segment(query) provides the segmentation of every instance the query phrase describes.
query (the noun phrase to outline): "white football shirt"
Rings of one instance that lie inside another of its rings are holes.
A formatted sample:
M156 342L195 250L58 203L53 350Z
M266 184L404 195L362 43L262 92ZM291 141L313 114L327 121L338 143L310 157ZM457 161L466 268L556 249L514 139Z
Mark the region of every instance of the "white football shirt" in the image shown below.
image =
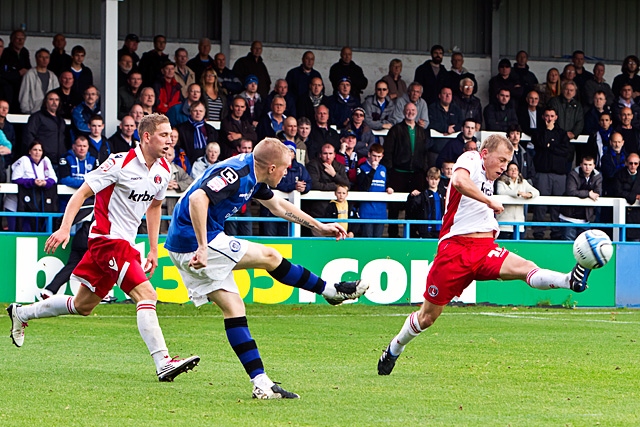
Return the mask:
M151 168L147 168L143 155L139 147L128 152L112 154L100 167L85 176L85 181L95 194L95 219L91 226L89 238L102 237L127 240L133 247L139 225L148 208L154 199L160 200L164 199L170 176L170 167L164 158L158 159Z
M500 230L493 210L483 203L463 195L457 191L453 185L449 184L446 199L446 204L440 241L456 235L462 235L479 232L493 231L496 238ZM493 181L487 179L483 161L478 151L467 151L460 156L453 167L454 172L461 168L469 171L471 180L483 193L490 197L493 195Z

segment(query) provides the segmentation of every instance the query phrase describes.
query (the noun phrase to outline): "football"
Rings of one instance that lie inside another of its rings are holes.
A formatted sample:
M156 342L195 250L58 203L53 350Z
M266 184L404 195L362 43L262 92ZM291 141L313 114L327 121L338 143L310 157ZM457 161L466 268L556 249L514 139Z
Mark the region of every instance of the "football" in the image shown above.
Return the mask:
M591 229L583 232L575 240L573 246L573 253L576 260L580 265L588 269L595 269L600 268L607 264L613 255L613 245L607 234L600 230Z

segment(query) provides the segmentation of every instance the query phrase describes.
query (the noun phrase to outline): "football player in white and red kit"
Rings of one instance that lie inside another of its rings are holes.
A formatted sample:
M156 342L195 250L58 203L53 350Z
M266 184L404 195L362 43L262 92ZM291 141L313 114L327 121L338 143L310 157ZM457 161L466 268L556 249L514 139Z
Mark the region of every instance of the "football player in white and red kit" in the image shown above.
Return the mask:
M502 204L492 198L494 181L504 172L513 156L513 145L501 135L492 135L483 142L480 152L469 151L462 154L455 164L452 178L447 192L445 212L437 252L427 278L425 298L420 310L409 315L400 331L383 352L378 362L378 375L389 375L393 369L398 357L410 341L435 322L445 306L456 296L460 296L463 290L474 280L522 280L535 289L570 289L576 292L583 292L587 287L587 278L590 272L577 264L571 273L561 273L537 267L534 263L498 246L495 242L499 229L495 216L504 210Z
M58 295L27 306L13 303L7 309L12 321L11 339L18 348L24 343L24 330L29 320L70 314L88 316L116 284L137 303L137 322L139 331L155 362L157 375L160 381L172 381L179 374L195 367L199 361L198 355L182 360L170 358L156 313L157 295L145 273L152 275L158 264L158 237L162 204L170 177L170 169L164 157L170 143L171 128L167 116L152 114L143 118L139 126L140 146L125 153L112 154L99 168L85 176L85 182L71 198L67 206L60 229L50 236L45 245L45 252L53 253L60 244L65 248L69 240L72 221L87 198L95 195L95 220L92 224L89 233L88 250L73 272L72 277L82 284L74 297ZM143 269L140 254L134 247L137 230L145 213L147 217L150 249Z

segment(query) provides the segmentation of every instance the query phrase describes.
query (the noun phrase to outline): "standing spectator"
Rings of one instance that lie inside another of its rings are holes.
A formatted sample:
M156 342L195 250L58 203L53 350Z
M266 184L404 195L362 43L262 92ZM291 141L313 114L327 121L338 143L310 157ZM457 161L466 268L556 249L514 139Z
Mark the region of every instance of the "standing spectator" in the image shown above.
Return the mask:
M463 66L464 62L464 58L462 52L454 52L451 56L451 68L448 72L447 86L451 88L454 92L454 96L459 93L460 84L461 80L467 78L472 80L474 87L473 94L477 93L477 82L473 73L471 73Z
M301 66L290 69L287 73L285 78L288 85L289 92L295 101L303 95L306 95L313 78L319 78L322 80L321 74L313 68L315 61L315 54L311 51L307 51L303 53Z
M183 99L188 98L188 86L191 84L196 82L196 77L194 71L187 66L188 58L188 51L184 48L179 48L174 52L175 68L175 73L174 77L181 87L181 94Z
M126 35L122 48L118 50L118 60L124 54L130 55L132 59L133 65L135 67L137 67L140 59L136 52L138 48L139 41L139 37L135 34L130 33Z
M389 66L389 70L388 74L384 76L381 80L387 82L388 91L388 95L391 100L395 100L399 97L402 97L407 91L407 83L403 80L401 75L403 66L402 61L396 58L390 61Z
M211 41L206 37L200 39L198 43L198 54L187 62L187 67L194 71L195 75L195 81L200 81L203 72L206 69L214 66L214 59L210 56L211 46Z
M35 55L36 61L36 67L27 71L23 78L19 93L20 108L23 113L30 114L39 110L42 105L45 94L59 87L57 76L47 68L50 60L50 54L46 49L42 48L37 51Z
M506 132L510 125L518 124L518 118L515 109L511 100L511 94L508 89L500 89L494 102L488 104L484 110L484 119L486 130L491 131L501 131Z
M511 62L506 58L500 59L499 66L499 70L498 74L490 79L489 84L489 102L494 104L499 103L498 93L504 88L509 91L511 95L512 102L516 105L518 104L523 94L523 87L517 74L512 73ZM487 123L484 124L488 126Z
M208 142L218 141L218 132L210 125L204 121L206 109L203 101L194 101L190 107L190 117L188 121L177 126L179 133L179 145L185 152L187 157L192 164L200 157L205 154L205 148Z
M220 153L220 147L217 142L213 141L208 143L205 150L205 155L197 159L193 165L190 175L193 180L199 179L209 167L219 161Z
M0 139L4 135L5 142L0 145L0 182L6 182L7 177L5 172L6 168L12 161L12 152L16 146L16 137L15 130L12 124L6 119L9 111L9 101L0 99L0 134L1 132Z
M74 138L81 134L87 135L90 133L89 122L91 117L101 114L99 103L100 94L98 90L95 86L89 86L84 92L83 101L74 108L72 114L72 131L74 135Z
M445 194L449 186L450 180L453 174L453 168L456 162L455 160L445 160L442 164L440 171L440 180L438 188L441 194Z
M294 142L296 138L297 134L297 120L293 117L287 117L284 121L282 131L278 132L276 136L279 139L283 142L290 141Z
M613 131L611 113L604 111L599 115L598 126L590 134L589 138L586 144L581 144L576 146L576 155L577 159L581 159L586 156L592 157L595 161L595 165L598 170L600 170L604 147L608 146ZM601 92L601 99L598 99L597 103L601 102L605 95Z
M540 96L538 92L534 90L527 93L525 100L527 102L521 104L517 109L516 113L519 125L526 134L530 136L538 130L539 128L544 126L542 117L543 111L540 105Z
M576 71L576 69L574 65L570 63L564 66L563 71L561 74L561 85L565 83L566 82L571 82L575 83ZM579 93L578 90L577 93ZM576 86L577 88L577 83Z
M619 121L620 119L620 124L614 128L614 132L618 132L622 135L625 142L624 146L624 150L627 156L632 153L638 153L640 148L640 131L632 126L632 122L634 115L631 108L625 107L620 110Z
M307 169L311 178L312 186L312 190L329 191L335 191L338 185L349 186L349 181L346 175L344 166L337 161L334 146L326 142L321 148L319 157L312 158L307 165ZM329 201L317 200L304 203L304 211L313 217L323 218Z
M323 82L320 77L312 77L307 93L303 94L298 98L296 106L297 118L304 117L310 118L313 123L315 122L315 110L318 106L323 105L328 106L329 97L325 95Z
M346 129L341 132L340 143L341 141L340 149L335 158L337 162L342 165L348 178L351 187L355 189L356 183L356 176L358 167L366 161L366 154L362 156L362 152L366 153L367 149L361 142L359 147L357 147L358 143L355 133L351 129Z
M355 134L357 142L356 150L361 157L367 157L368 149L375 141L375 137L372 131L365 122L365 110L361 107L357 107L353 109L350 122L345 129L351 131Z
M506 172L497 181L496 194L510 196L515 198L529 199L540 196L540 192L527 181L519 171L517 163L511 162L508 166ZM503 212L496 217L498 222L526 222L524 205L516 204L512 205L506 205ZM512 239L514 235L515 225L500 225L500 237L503 239ZM526 228L522 225L519 226L520 235L523 236Z
M64 34L58 33L53 37L52 42L53 48L50 54L50 60L47 68L52 71L58 77L61 75L62 71L70 69L72 59L70 55L66 53L65 49L66 45L66 39Z
M253 235L253 223L246 221L227 221L224 225L224 232L229 236L249 236ZM250 154L253 150L253 142L247 139L241 138L236 146L236 150L233 154L233 156L243 154ZM243 205L237 212L233 214L234 216L248 218L252 217L251 209L249 209L251 201Z
M44 153L43 155L51 159L59 159L67 152L65 141L65 124L64 120L58 113L60 98L53 90L46 94L44 101L42 101L40 110L30 115L26 127L23 138L23 147L29 147L35 141L39 141L40 147Z
M626 167L617 171L614 177L614 197L620 197L625 199L629 205L626 208L626 224L640 224L640 209L629 207L640 200L640 180L637 175L640 158L637 153L633 153L628 156L626 163ZM640 241L640 228L629 228L626 232L626 241Z
M89 144L88 139L81 134L74 142L71 149L69 150L59 159L58 174L60 184L64 185L77 189L85 182L85 175L94 170L97 166L97 162L95 158L89 154Z
M103 137L104 125L104 120L102 116L96 115L89 120L90 126L90 132L88 136L89 144L89 152L93 157L97 159L98 165L100 165L105 162L110 155L114 152L113 148L108 140Z
M557 111L558 118L557 120L558 126L566 131L569 139L576 139L582 132L584 124L584 113L581 105L576 98L577 90L577 85L573 82L568 81L563 83L562 88L562 95L549 101L549 106Z
M540 95L540 105L543 109L547 107L548 104L551 99L560 95L561 91L560 74L557 68L550 68L547 72L545 83L539 84L536 87L536 89Z
M127 84L118 89L118 99L117 103L118 113L118 117L121 121L121 118L128 114L132 106L137 102L139 102L140 98L142 82L142 74L137 70L132 70L127 77Z
M334 129L330 127L329 122L330 117L329 110L326 106L320 105L315 110L315 123L312 127L307 146L309 160L318 157L321 151L321 147L326 143L331 144L334 148L333 154L340 149L339 135Z
M189 119L190 115L189 109L192 103L201 99L201 89L200 85L196 83L192 83L188 89L188 97L181 103L170 108L166 115L169 119L172 127L185 122Z
M232 70L241 81L245 80L245 89L246 87L246 79L250 76L254 76L258 85L257 91L261 98L266 98L270 90L271 80L266 66L264 63L262 56L263 46L260 41L254 41L251 45L250 52L244 57L239 58L235 63Z
M26 36L24 30L14 30L10 36L10 42L7 48L3 50L0 60L0 67L3 71L3 76L11 88L12 96L10 100L11 111L19 111L19 99L18 97L23 77L31 67L29 51L25 46Z
M452 104L453 93L451 88L447 87L442 87L438 95L438 101L428 106L429 116L430 128L446 135L452 134L461 130L464 119L463 112L454 104Z
M236 95L231 104L230 113L221 120L220 137L219 141L221 148L221 160L224 160L232 156L235 147L241 138L249 139L255 144L257 141L257 135L254 127L250 119L246 118L247 103L246 99L239 95Z
M366 162L362 163L357 170L357 189L360 191L393 194L393 188L387 188L387 172L385 167L381 163L384 156L384 149L382 145L375 143L370 146ZM371 219L382 220L387 219L387 203L378 201L360 202L359 211L359 219ZM360 228L360 233L362 237L381 237L384 230L384 223L363 223Z
M633 98L636 98L640 96L640 76L638 76L640 61L636 55L629 55L624 60L621 67L621 73L614 78L612 86L612 90L614 94L619 94L621 89L624 84L631 84L633 89Z
M530 71L528 64L528 54L525 50L520 50L516 55L516 61L513 65L512 72L516 75L520 82L522 86L522 93L526 94L535 89L536 85L538 85L538 80L534 73Z
M441 167L445 160L451 160L455 161L464 151L464 147L469 141L478 142L477 138L474 135L476 131L476 124L473 120L465 119L463 124L461 133L460 131L455 139L448 139L447 143L442 149L436 159L435 164L437 168Z
M279 95L285 99L286 103L286 109L284 112L284 116L291 116L295 117L297 115L296 110L296 98L292 96L289 92L289 87L287 81L284 79L277 79L274 85L274 90L269 94L264 102L264 108L262 114L264 116L270 111L270 107L274 98L274 96Z
M223 92L219 77L213 69L209 68L203 72L200 82L200 86L202 89L203 103L204 101L207 107L207 115L206 119L212 121L221 121L226 114L227 110L227 98Z
M338 93L340 84L344 81L345 78L349 80L350 84L350 95L354 97L360 105L360 96L368 84L368 80L365 76L361 67L356 64L352 59L352 48L345 46L341 49L340 56L340 60L331 66L329 78L332 84L334 95Z
M617 96L612 106L611 110L613 114L614 121L619 124L618 118L622 109L625 108L630 108L633 114L633 117L631 123L635 129L640 129L640 105L635 100L633 96L633 89L630 83L622 84L619 95Z
M250 119L254 127L256 127L262 115L263 103L262 96L258 93L259 83L258 78L254 75L248 75L245 80L245 90L239 95L246 99L248 108L245 112L245 118Z
M349 186L345 185L337 185L337 186L334 192L336 199L330 201L324 214L323 217L337 219L357 219L357 216L354 204L350 204L347 200L349 190ZM347 232L346 238L354 238L354 229L356 229L357 225L350 228L349 223L343 222L337 223L342 226Z
M456 105L462 110L464 118L473 120L476 124L476 131L480 131L483 117L482 114L482 107L480 99L473 94L477 90L474 81L469 78L464 78L460 80L459 86L459 90L454 93L453 102Z
M287 104L284 97L280 95L275 95L272 99L270 110L267 114L261 118L256 130L258 136L258 140L262 140L266 137L275 137L277 132L283 131L284 121L287 116L284 114Z
M183 169L174 163L175 157L176 156L174 147L169 147L166 154L166 159L169 164L171 174L167 188L167 190L173 190L178 194L182 193L190 186L194 179L186 173ZM178 197L166 197L163 204L163 215L172 215L174 208L178 201ZM161 227L163 234L168 230L169 221L163 221Z
M308 164L309 160L309 153L307 148L307 144L309 144L309 138L311 131L311 122L308 118L304 117L300 117L297 121L297 132L295 142L297 146L296 152L296 156L297 161L303 164Z
M181 103L182 99L180 84L175 80L175 65L172 61L168 60L162 66L161 70L162 78L157 81L154 88L156 95L157 102L156 111L165 115L170 108Z
M124 116L121 121L118 130L107 140L112 148L114 153L121 152L127 152L131 149L136 148L139 144L139 140L134 139L134 134L136 130L136 124L134 120L131 116Z
M437 220L441 221L444 213L445 201L446 193L442 193L439 188L440 178L440 172L437 167L432 167L427 172L427 188L422 191L415 189L409 193L406 203L406 219L415 220ZM442 224L420 224L411 226L409 234L409 238L438 238Z
M143 87L153 87L155 83L161 76L161 71L162 65L169 61L169 57L164 51L166 44L166 38L162 35L154 35L153 42L154 48L144 53L141 58L139 64L139 69L142 75L143 83Z
M178 144L179 140L179 132L176 128L172 128L170 139L170 147L174 148L175 156L173 163L177 165L185 171L189 175L191 174L192 168L191 164L184 151Z
M507 131L507 138L512 144L514 149L513 153L512 162L517 164L520 175L531 183L535 176L535 170L533 156L528 149L520 144L522 130L519 125L511 125ZM541 125L545 121L541 120Z
M397 98L395 102L395 106L391 116L391 121L394 125L403 122L405 118L404 110L407 103L412 103L416 106L418 115L416 119L419 126L426 130L429 126L429 113L427 103L423 96L423 88L421 84L417 82L414 82L409 85L407 93L401 97Z
M219 53L214 56L214 70L216 73L222 87L224 94L229 97L240 93L243 89L242 83L233 72L233 71L226 66L226 58L224 54Z
M127 78L130 72L134 69L133 64L133 60L129 54L124 54L119 57L118 63L117 84L119 88L127 84Z
M585 81L584 86L582 99L583 99L586 105L592 105L595 93L601 91L605 94L606 100L606 105L611 105L614 101L614 94L609 84L604 80L605 68L605 64L601 62L598 62L594 65L592 78Z
M609 144L604 146L603 149L601 164L601 171L603 178L603 196L615 197L614 186L615 188L614 179L615 175L619 170L624 168L626 163L626 156L623 149L624 141L621 134L613 132L609 141Z
M378 80L375 85L375 93L366 97L363 106L365 113L365 124L374 130L389 129L393 126L390 120L392 111L393 111L395 105L394 101L390 98L388 83L384 80Z
M60 97L60 102L59 113L64 119L71 120L72 118L73 109L83 101L82 94L76 91L73 84L74 82L73 74L67 70L60 73L59 82L59 87L53 91Z
M390 129L384 144L386 154L382 161L388 172L387 185L396 192L407 192L417 189L421 191L424 187L426 164L425 159L427 140L427 133L417 122L418 111L415 104L409 102L404 109L405 120L395 125ZM402 203L390 203L389 208L389 219L398 219L399 211L403 208ZM394 238L399 237L397 224L389 224L388 229L389 237Z
M155 112L156 104L156 97L154 89L150 87L143 87L140 91L140 98L139 102L143 109L144 115L150 115Z
M612 110L606 103L606 96L604 92L598 91L593 96L592 104L585 113L583 133L590 135L598 130L599 121L602 114L607 114L611 120L613 117Z
M79 93L84 93L85 90L93 85L93 74L91 69L83 64L85 58L86 52L83 46L78 45L73 47L71 52L72 62L69 69L72 73L74 78L74 88Z
M579 92L582 93L584 92L586 82L593 79L594 76L595 75L588 71L584 68L585 58L584 52L580 50L577 50L573 52L571 61L575 68L576 74L574 80L577 85Z
M139 103L137 103L132 106L130 112L129 110L129 115L133 118L136 125L136 130L134 133L134 139L139 140L140 140L138 130L139 125L141 121L144 116L144 111L142 107Z
M578 166L567 175L565 196L570 196L597 201L602 194L602 176L599 171L595 169L594 159L589 156L585 156ZM593 222L596 217L595 207L587 206L562 206L559 217L562 222L567 222L575 224L584 224ZM564 240L574 241L578 233L578 227L564 227Z
M556 125L557 115L553 108L547 107L544 112L545 128L540 129L532 138L535 149L534 163L536 172L535 186L543 196L560 196L565 193L568 157L572 154L572 149L566 132ZM543 222L548 208L551 222L559 222L559 207L553 206L533 206L533 222ZM551 234L551 240L561 240L563 236L562 228L552 227ZM544 227L534 227L533 237L540 241L544 236Z
M339 83L337 92L328 98L328 104L330 115L330 123L340 129L344 129L349 124L351 115L354 108L362 106L356 97L352 95L352 84L348 77L343 77L341 82Z
M437 101L438 94L441 88L447 84L448 75L446 69L442 64L444 53L444 48L440 45L433 45L431 48L431 59L425 62L417 68L415 72L414 81L420 84L424 90L421 96L428 105ZM403 111L404 105L403 105L400 111ZM416 103L412 99L411 103ZM420 110L418 105L418 112Z

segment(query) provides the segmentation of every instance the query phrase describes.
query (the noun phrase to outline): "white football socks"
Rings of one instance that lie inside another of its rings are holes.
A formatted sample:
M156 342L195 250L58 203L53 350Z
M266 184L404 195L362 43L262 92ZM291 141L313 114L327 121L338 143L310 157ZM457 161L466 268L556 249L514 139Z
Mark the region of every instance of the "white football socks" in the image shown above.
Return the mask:
M61 315L78 314L75 308L73 297L61 295L57 295L44 300L40 301L30 305L18 307L17 312L18 318L24 322L26 322L32 319L41 318L56 317Z
M404 350L406 345L413 339L419 335L422 331L418 321L418 312L412 312L407 318L398 335L392 339L390 346L390 350L393 356L399 356Z
M535 268L527 274L526 283L531 287L537 289L545 290L561 288L568 289L570 288L570 273L561 273L546 269Z
M139 332L149 351L154 360L157 371L170 360L168 350L158 320L156 310L156 301L150 300L144 300L137 303L137 321Z

